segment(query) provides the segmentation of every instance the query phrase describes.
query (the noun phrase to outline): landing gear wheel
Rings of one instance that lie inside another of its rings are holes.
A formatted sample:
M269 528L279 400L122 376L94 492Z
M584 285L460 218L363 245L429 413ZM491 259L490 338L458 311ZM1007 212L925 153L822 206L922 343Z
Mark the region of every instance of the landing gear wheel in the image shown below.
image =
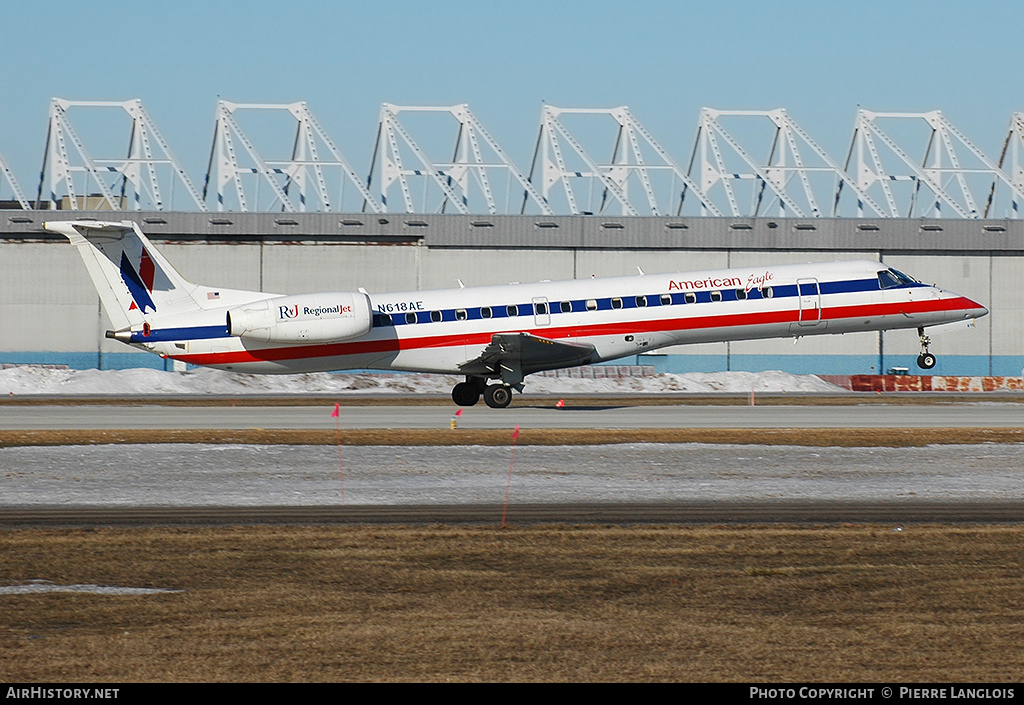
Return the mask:
M512 391L510 387L499 384L494 384L486 387L483 394L486 404L492 408L507 408L511 402L512 396Z
M480 393L476 385L466 382L455 384L452 391L452 398L455 403L460 406L473 406L480 400Z
M928 351L931 342L930 337L925 335L925 329L919 326L918 330L921 347L921 352L917 359L917 364L920 369L932 369L936 363L936 357Z

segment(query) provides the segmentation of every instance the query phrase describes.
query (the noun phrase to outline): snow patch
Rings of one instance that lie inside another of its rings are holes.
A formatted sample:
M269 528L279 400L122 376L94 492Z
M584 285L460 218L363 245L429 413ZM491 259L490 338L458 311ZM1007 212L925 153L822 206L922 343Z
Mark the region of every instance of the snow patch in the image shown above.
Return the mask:
M0 595L38 594L43 593L81 593L111 595L141 595L175 593L184 592L184 590L153 588L143 588L108 586L89 584L60 585L44 580L30 580L26 584L6 586L0 586Z
M421 394L449 395L452 386L463 379L459 376L426 374L315 373L288 375L251 375L204 368L180 372L145 369L108 370L76 370L21 366L0 370L0 395L106 396L119 397L143 395L205 395L220 396L314 394L332 395ZM739 372L664 374L639 377L602 378L582 378L531 376L526 379L526 392L536 394L625 394L795 392L847 393L844 389L812 375L795 375L779 371Z

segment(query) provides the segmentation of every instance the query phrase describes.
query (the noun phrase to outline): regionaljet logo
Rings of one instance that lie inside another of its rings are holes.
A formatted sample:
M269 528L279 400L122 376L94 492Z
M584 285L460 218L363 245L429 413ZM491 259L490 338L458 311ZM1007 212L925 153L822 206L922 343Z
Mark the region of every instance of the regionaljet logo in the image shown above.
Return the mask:
M301 314L304 316L312 316L318 318L328 315L350 315L354 312L351 305L339 304L335 306L321 306L313 307L296 305L290 306L279 306L279 320L288 320L296 318Z
M309 307L303 307L303 314L319 317L327 314L344 315L352 313L352 307L341 304L336 306L318 307L313 308Z

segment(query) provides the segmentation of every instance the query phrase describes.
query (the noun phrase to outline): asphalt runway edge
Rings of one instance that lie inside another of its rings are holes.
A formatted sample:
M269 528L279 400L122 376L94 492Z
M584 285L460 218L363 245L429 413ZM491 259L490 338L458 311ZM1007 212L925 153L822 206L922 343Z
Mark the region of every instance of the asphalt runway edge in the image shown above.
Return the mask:
M1001 428L791 428L769 429L732 428L620 429L521 429L517 445L598 445L632 443L687 443L808 446L817 447L921 447L931 445L1024 443L1024 427ZM283 445L337 445L340 434L334 429L290 430L284 435L278 429L238 429L0 430L0 447L123 444L161 444L165 443ZM379 429L342 429L340 436L340 445L409 446L502 446L511 443L511 429Z
M1017 501L829 501L774 500L762 501L618 502L572 503L529 503L508 505L507 525L606 525L627 526L656 525L824 525L865 524L890 526L895 531L912 524L1024 524L1024 503ZM191 507L149 506L53 506L0 508L0 527L7 529L183 527L293 525L467 525L500 527L504 510L501 504L258 506L203 506Z

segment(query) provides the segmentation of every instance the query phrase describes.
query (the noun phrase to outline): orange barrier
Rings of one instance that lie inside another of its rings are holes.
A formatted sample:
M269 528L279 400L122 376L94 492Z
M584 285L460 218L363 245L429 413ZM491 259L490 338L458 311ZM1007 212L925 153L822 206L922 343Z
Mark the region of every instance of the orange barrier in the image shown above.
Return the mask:
M817 375L823 380L852 391L865 392L974 392L1017 391L1024 390L1024 377L990 376L929 376L907 375Z

